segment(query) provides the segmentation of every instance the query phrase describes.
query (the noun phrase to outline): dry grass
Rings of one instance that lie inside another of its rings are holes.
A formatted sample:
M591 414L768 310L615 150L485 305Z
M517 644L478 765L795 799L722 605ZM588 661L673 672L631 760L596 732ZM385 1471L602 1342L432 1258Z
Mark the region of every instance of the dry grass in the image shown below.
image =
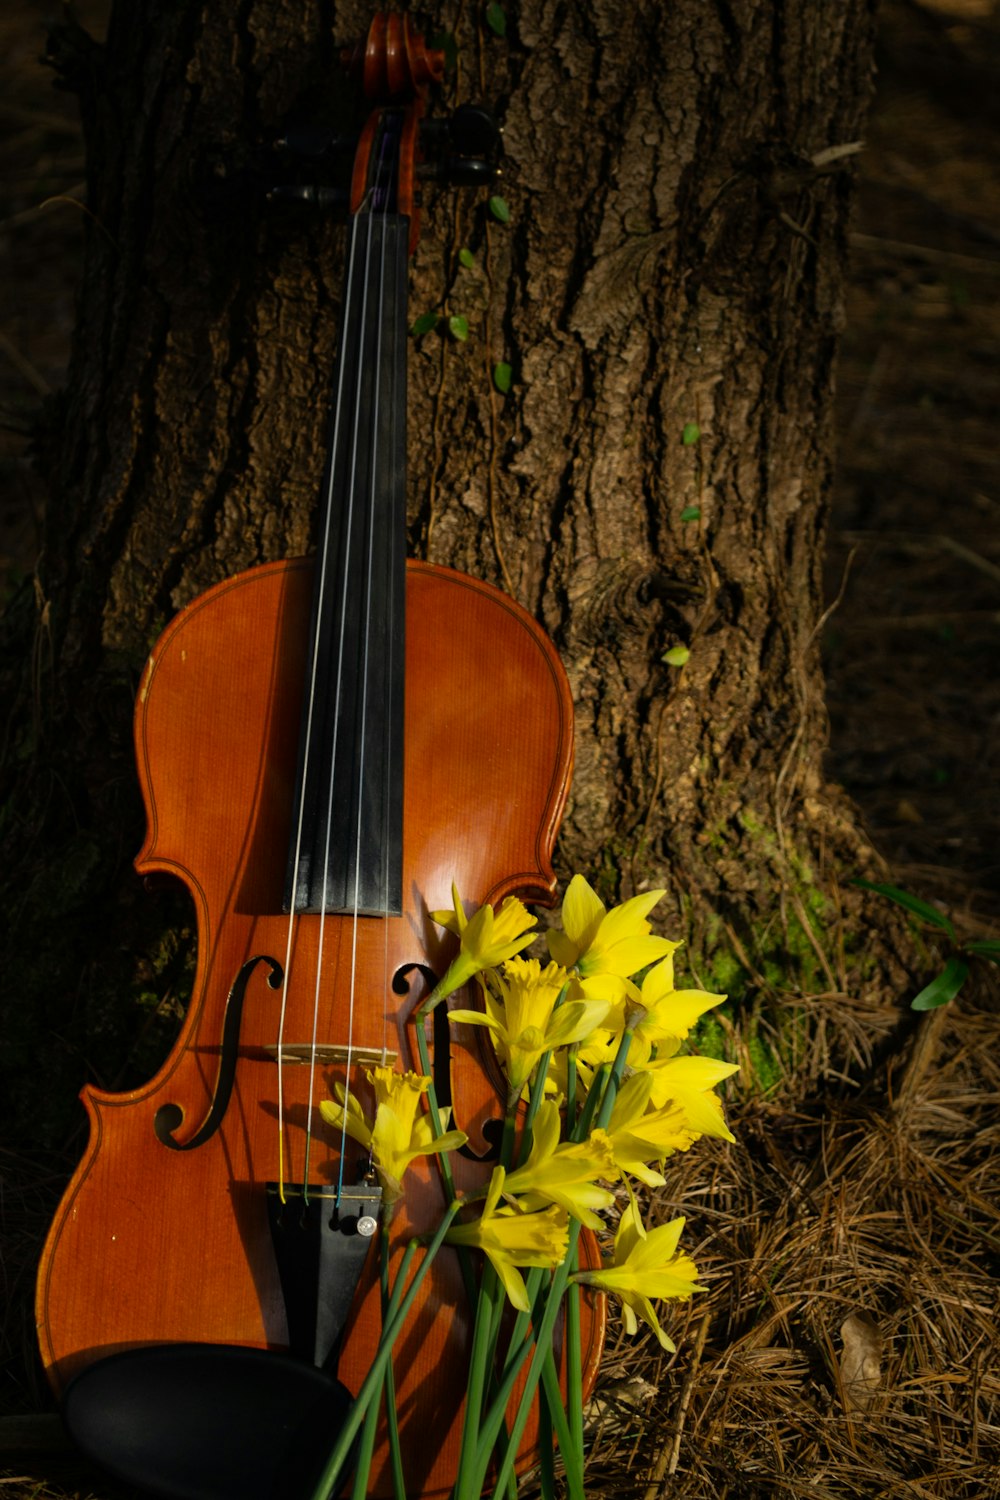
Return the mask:
M934 1049L910 1048L910 1071L897 1069L894 1090L886 1069L863 1091L844 1088L749 1102L734 1112L739 1144L722 1148L705 1142L676 1162L669 1189L651 1205L655 1219L686 1213L688 1240L711 1288L675 1320L676 1357L620 1337L609 1350L604 1372L612 1398L596 1424L590 1470L592 1493L722 1499L773 1495L787 1497L906 1496L974 1500L1000 1494L1000 1342L998 1338L1000 1207L994 1183L1000 1136L1000 1031L995 987L978 1002L922 1023L934 1031ZM846 1405L840 1375L841 1323L855 1311L874 1317L883 1338L882 1377L870 1408L862 1414ZM637 1410L628 1405L631 1383L639 1379L656 1393Z

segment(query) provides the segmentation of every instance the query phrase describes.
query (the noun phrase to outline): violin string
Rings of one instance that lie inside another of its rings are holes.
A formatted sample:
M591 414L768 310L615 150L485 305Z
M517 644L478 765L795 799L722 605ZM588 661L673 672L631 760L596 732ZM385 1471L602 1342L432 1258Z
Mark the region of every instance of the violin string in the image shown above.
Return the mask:
M387 601L386 646L383 681L383 721L386 725L385 742L385 768L382 803L383 811L382 867L381 886L384 896L381 992L383 996L381 1062L386 1067L388 1060L388 999L390 991L389 980L389 900L390 846L389 827L392 809L393 744L392 717L393 707L398 712L401 705L392 703L392 685L394 680L396 635L395 605L396 601L395 580L396 558L393 546L388 545L384 557L385 597ZM405 372L405 344L402 367Z
M377 304L374 325L375 346L369 442L368 532L366 566L366 602L361 673L362 693L360 714L361 728L358 759L359 769L355 838L355 877L353 907L347 1059L349 1070L353 1049L353 1027L357 982L357 961L360 926L360 884L364 777L367 769L365 746L367 729L369 672L371 663L371 620L375 559L376 521L382 366L382 340L385 327L385 287L387 242L386 226L391 169L387 157L387 135L383 132L373 188L373 211L380 210L382 217ZM388 800L382 804L381 844L383 853L382 883L383 971L388 969L388 869L387 848ZM346 1155L346 1109L342 1124L337 1197L342 1192ZM383 1005L383 1062L385 1057L385 1009ZM360 441L359 421L355 429L355 442ZM365 269L370 280L370 252ZM386 733L386 748L391 744L391 734Z
M282 994L278 1026L278 1068L279 1194L281 1201L285 1202L285 1116L283 1047L291 980L299 885L300 862L305 820L306 794L320 658L320 632L317 627L314 636L310 672L305 733L305 744L297 818ZM348 330L346 324L353 302L352 290L357 257L358 215L354 215L352 225L344 303L345 326L341 338L341 349L334 406L334 426L331 444L331 459L322 501L324 524L318 555L319 574L316 585L318 598L325 596L330 547L336 465L344 400L347 340ZM346 523L350 530L350 510Z
M315 1089L319 1011L322 987L322 970L326 931L326 890L329 876L334 794L336 782L336 758L344 673L344 653L348 591L345 577L341 597L331 767L328 783L324 843L322 896L319 915L313 1006L313 1020L308 1081L308 1097L303 1176L307 1185L312 1142L312 1101ZM358 442L363 381L360 377L368 324L368 302L372 238L372 217L371 213L365 215L367 230L365 246L365 266L360 316L359 367L356 382L349 474L346 487L347 511L346 541L343 549L346 573L349 543L354 516L358 458ZM345 1091L341 1154L341 1188L347 1115L349 1105L354 1007L353 987L350 995L348 1026L349 1041L345 1058Z
M372 612L375 541L375 518L378 475L378 441L381 386L381 343L384 324L386 241L384 226L381 236L377 313L375 318L376 344L374 363L374 386L370 427L368 522L366 573L366 599L361 676L362 690L360 710L359 775L355 836L355 863L350 980L350 999L347 1048L348 1068L353 1048L353 1028L357 980L357 961L360 924L360 875L361 865L363 789L366 766L366 745ZM337 1191L338 1199L343 1187L346 1140L346 1112L342 1129L339 1175ZM386 845L383 808L382 846ZM388 913L384 908L381 914L384 924Z

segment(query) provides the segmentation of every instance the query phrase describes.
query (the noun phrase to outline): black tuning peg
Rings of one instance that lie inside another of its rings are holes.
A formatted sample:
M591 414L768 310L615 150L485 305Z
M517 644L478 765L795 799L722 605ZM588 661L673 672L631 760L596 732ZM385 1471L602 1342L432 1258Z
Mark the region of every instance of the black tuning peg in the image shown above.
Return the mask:
M451 116L449 124L449 134L454 148L463 156L473 156L492 158L498 154L500 146L500 129L494 117L483 105L464 104L458 107Z
M270 187L266 193L267 202L274 204L300 204L338 212L345 212L348 206L349 194L345 189L324 186L300 184L277 184Z
M356 134L346 134L322 127L296 126L288 129L274 144L275 150L283 155L311 161L319 161L333 157L344 152L355 152L358 138Z
M498 168L491 162L474 157L451 157L435 162L418 164L417 174L421 179L437 181L456 186L480 187L491 183L498 175Z
M452 115L444 118L421 121L421 144L428 154L439 153L449 148L460 157L480 157L491 161L499 154L501 133L494 117L484 106L465 104L457 108Z

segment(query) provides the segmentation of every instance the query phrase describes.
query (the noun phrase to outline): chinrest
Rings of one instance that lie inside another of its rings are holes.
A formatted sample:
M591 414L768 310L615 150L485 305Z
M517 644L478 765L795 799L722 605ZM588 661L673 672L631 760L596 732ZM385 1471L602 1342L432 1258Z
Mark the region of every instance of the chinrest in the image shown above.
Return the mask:
M145 1347L112 1355L88 1367L67 1387L62 1414L70 1434L87 1455L140 1494L171 1500L289 1500L311 1494L353 1400L347 1388L329 1373L284 1354L229 1346L188 1343Z

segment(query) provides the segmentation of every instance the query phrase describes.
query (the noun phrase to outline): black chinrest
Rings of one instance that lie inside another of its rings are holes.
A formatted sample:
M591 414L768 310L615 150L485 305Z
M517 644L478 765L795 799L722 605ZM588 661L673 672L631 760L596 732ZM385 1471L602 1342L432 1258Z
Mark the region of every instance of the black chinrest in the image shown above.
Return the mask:
M220 1345L178 1344L149 1347L112 1355L86 1368L66 1389L63 1416L71 1435L87 1455L141 1494L171 1500L298 1500L311 1494L354 1398L334 1376L285 1354Z

